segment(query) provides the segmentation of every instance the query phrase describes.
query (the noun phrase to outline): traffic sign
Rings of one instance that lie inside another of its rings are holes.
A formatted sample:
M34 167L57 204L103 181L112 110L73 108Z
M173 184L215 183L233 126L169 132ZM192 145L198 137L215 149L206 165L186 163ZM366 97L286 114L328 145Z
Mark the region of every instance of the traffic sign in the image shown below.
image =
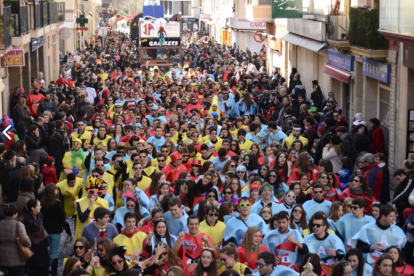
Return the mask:
M77 30L80 31L78 30L82 31L86 31L89 29L86 27L79 27L75 29Z

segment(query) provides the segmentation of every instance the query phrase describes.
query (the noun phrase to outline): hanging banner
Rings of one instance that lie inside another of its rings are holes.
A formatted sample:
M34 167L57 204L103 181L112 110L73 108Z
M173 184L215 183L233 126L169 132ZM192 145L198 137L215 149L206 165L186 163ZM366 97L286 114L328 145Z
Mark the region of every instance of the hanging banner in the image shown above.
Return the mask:
M140 36L141 38L145 38L158 37L159 35L160 28L162 27L165 38L170 37L180 37L181 30L180 29L180 22L171 22L167 23L166 21L162 20L157 20L155 21L145 21L141 22L140 31Z
M160 45L159 39L157 38L144 38L146 39L141 39L141 47L177 47L181 45L181 39L179 38L165 38L164 45Z
M273 19L278 18L302 18L303 11L302 10L303 7L302 0L272 0L272 17Z

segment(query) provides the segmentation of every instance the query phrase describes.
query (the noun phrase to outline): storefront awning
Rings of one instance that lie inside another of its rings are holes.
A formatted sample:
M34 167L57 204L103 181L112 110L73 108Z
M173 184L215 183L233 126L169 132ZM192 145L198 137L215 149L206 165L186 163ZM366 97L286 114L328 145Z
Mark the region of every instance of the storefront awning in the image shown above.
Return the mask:
M351 75L352 77L351 72L348 71L332 65L330 64L326 64L324 69L323 73L328 75L343 82L350 83Z
M281 39L288 42L293 44L310 50L317 53L318 52L325 47L325 43L320 42L309 39L290 33L289 33L284 36Z

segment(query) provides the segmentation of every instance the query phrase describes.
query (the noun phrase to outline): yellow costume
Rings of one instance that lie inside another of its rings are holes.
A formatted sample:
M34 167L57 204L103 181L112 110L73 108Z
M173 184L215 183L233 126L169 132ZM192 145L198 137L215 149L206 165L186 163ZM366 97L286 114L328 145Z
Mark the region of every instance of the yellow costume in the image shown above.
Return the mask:
M126 255L125 253L125 258L133 265L134 265L138 264L134 261L136 260L131 260L131 258L132 254L136 252L138 250L142 250L143 248L143 242L146 238L147 236L148 235L143 232L138 231L131 236L133 237L128 237L125 233L125 229L124 231L113 239L114 243L115 243L121 246L125 246L127 251Z
M74 151L66 152L62 160L62 162L64 169L70 170L74 171L74 166L76 166L79 172L77 176L83 178L85 170L85 167L84 162L86 158L86 157L82 149L77 150L79 151ZM66 179L66 174L62 171L60 176L59 181L62 181ZM79 139L75 139L72 143L78 143L82 144L80 140Z
M76 215L77 211L76 210L75 202L78 198L79 191L82 189L83 181L83 179L78 177L74 180L76 180L74 187L70 187L67 182L67 180L63 180L55 185L59 188L60 193L64 198L64 200L63 204L66 215L67 218Z
M225 225L223 222L217 220L217 222L214 226L210 226L207 222L205 219L204 221L200 223L200 225L198 231L207 235L211 238L214 243L216 250L217 250L216 255L220 256L219 255L219 251L222 245L224 233Z
M240 275L244 275L245 269L246 271L247 266L238 262L237 262L235 266L231 269L233 270L240 274ZM220 274L226 270L227 269L226 266L221 263L218 268Z
M240 150L244 150L242 149L246 150L246 152L250 150L252 145L254 145L252 144L254 143L249 140L245 139L244 143L242 144L238 141L239 146Z
M102 144L107 145L109 140L113 138L114 137L108 136L110 135L105 135L105 138L103 139L98 138L98 136L93 140L93 144L98 147L98 145L103 145L100 143L104 143Z

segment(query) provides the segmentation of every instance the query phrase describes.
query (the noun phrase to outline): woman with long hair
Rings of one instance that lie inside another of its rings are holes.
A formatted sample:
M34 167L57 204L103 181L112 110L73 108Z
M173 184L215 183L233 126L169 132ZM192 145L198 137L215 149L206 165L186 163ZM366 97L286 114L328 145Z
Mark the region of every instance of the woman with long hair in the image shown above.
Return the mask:
M151 196L150 201L150 206L149 204L150 209L154 208L155 207L159 207L159 204L168 193L170 193L170 189L171 185L170 182L163 180L165 181L161 181L159 185L159 188L156 195Z
M214 250L210 248L206 247L202 250L200 257L200 259L196 267L187 274L190 276L216 276L220 275L218 273L216 261L216 255Z
M351 275L352 273L352 268L350 264L346 261L342 260L335 264L334 268L333 268L331 273L330 276L336 276Z
M268 182L273 188L273 193L276 199L280 200L289 189L289 187L283 182L282 178L279 173L278 170L273 169L268 172L268 173L265 179L265 182Z
M399 275L397 271L395 265L394 260L389 254L385 253L380 255L373 266L372 276L397 276Z
M215 171L214 168L214 164L210 161L205 161L202 166L201 171L201 175L203 175L208 171L214 172Z
M240 150L239 144L236 140L232 140L230 144L230 151L234 152L236 155L239 154Z
M235 195L231 186L227 185L226 184L223 188L221 195L221 199L220 197L219 202L220 204L227 203L235 203L238 201L239 197L235 196Z
M100 276L104 276L108 274L108 270L111 264L111 261L110 256L111 252L115 247L116 244L111 240L109 239L105 239L98 242L96 248L97 253L98 251L98 256L93 257L91 263L93 263L92 275ZM99 266L96 264L99 263Z
M162 172L157 172L152 176L152 180L150 185L145 192L148 197L149 198L150 198L158 193L159 189L159 184L160 186L161 182L166 181L166 177L164 173ZM154 206L153 205L152 206L150 202L150 207ZM151 198L150 201L151 203Z
M135 215L136 219L136 223L138 223L141 219L146 218L150 216L150 214L147 209L141 206L140 205L138 199L130 192L128 191L123 194L124 202L124 206L121 207L116 210L112 224L115 225L119 232L123 228L125 228L124 218L125 214L129 212L133 212Z
M342 217L344 213L343 210L343 205L341 201L334 201L332 204L330 211L330 212L328 215L328 221L330 220L335 223L338 220ZM332 229L335 229L331 227L329 227Z
M19 193L16 203L16 204L20 211L20 213L19 218L18 216L19 221L23 221L24 218L28 210L27 211L26 205L27 207L27 202L31 199L35 199L34 192L34 182L32 178L27 177L21 179ZM30 165L28 166L23 167L29 170L26 171L30 172L29 168L33 166ZM30 176L25 173L24 177L25 176ZM23 168L22 171L23 173Z
M73 256L68 258L65 264L62 272L62 276L71 276L71 273L75 270L81 268L83 268L82 264L79 258Z
M269 249L261 243L263 238L262 232L259 228L255 226L250 226L247 230L240 246L237 250L239 257L239 262L246 264L249 268L253 269L257 269L256 260L257 262L257 256L260 252L269 251Z
M160 242L164 243L170 246L171 247L173 247L178 238L170 234L165 219L161 218L160 218L154 221L154 231L149 231L146 239L144 240L143 245L143 250L142 257L144 258L148 258L153 255L155 248L156 245Z
M185 276L184 272L182 268L177 266L173 266L171 267L166 271L166 275L169 276Z
M284 183L285 182L286 182L289 177L291 173L292 166L292 162L288 160L286 152L279 152L273 162L271 166L273 170L274 169L278 171Z
M236 169L236 174L242 188L244 188L247 184L248 180L246 167L242 165L238 165Z
M396 245L390 245L385 251L385 253L389 254L393 260L395 267L396 270L399 276L410 276L414 275L414 270L413 266L407 263L403 262L403 257L401 252L398 246Z
M244 161L246 169L248 174L254 173L258 173L259 167L259 165L257 157L253 154L249 154L245 156L244 157Z
M291 269L299 273L305 272L304 271L305 267L307 264L311 264L313 268L312 270L316 275L321 276L328 276L327 272L323 269L320 263L320 256L314 253L308 253L303 256L303 260L300 264L296 264L291 267Z
M241 184L240 179L235 178L231 180L230 185L231 188L234 196L239 199L240 199L242 195L241 190L242 192L242 188Z
M323 149L322 158L325 160L329 160L332 162L333 168L333 173L337 173L341 170L342 166L341 160L345 153L345 150L342 144L341 139L340 137L336 135L332 135L330 141L330 143L327 143Z
M270 167L273 163L275 159L274 153L271 146L265 146L263 150L263 156L259 157L258 160L259 164L265 164L269 166ZM252 147L253 149L253 146Z
M317 179L317 183L321 184L324 190L324 199L331 202L338 201L339 199L338 193L334 187L332 187L331 182L329 179L329 177L328 173L324 172L320 172L322 173L319 173Z
M28 115L29 110L26 104L26 99L25 97L21 97L17 100L17 104L16 107L13 111L13 121L15 125L19 139L24 141L26 137L26 129L32 124L32 120L31 116Z
M52 264L52 276L57 276L59 250L62 228L66 218L66 214L64 210L62 202L59 199L59 191L54 183L52 183L46 186L41 203L42 207L41 211L43 215L44 219L44 227L49 236L48 235L49 247L49 252Z
M160 271L166 271L172 266L179 266L184 272L186 276L187 274L187 267L185 263L174 253L170 246L169 247L166 243L160 242L158 242L154 249L154 253L155 251L160 250L162 257L166 252L166 256L167 260L165 264L158 269L157 274L153 274L156 275L160 275L158 274L162 272Z
M353 248L349 249L345 256L345 260L351 265L352 269L352 276L367 276L371 275L373 269L369 264L365 263L365 262L362 251L360 249L356 248Z
M315 165L313 164L310 155L306 152L302 152L304 153L300 153L295 163L294 168L288 180L287 184L289 184L293 181L298 180L299 174L303 172L307 174L309 179L309 183L315 183L316 181L317 173L320 169Z
M302 190L299 182L292 182L290 186L289 185L289 190L293 190L296 197L296 204L303 204L306 200L306 196L304 192ZM307 178L306 174L305 175Z
M200 192L198 188L196 183L192 180L186 180L184 184L187 188L186 193L179 196L180 199L183 205L187 207L185 208L187 213L192 214L194 208L200 201L204 199L204 197Z
M229 172L231 172L236 173L236 169L238 165L237 161L231 159L227 161L223 167L222 170L220 170L219 174L223 176L224 174L224 176Z
M197 185L199 192L203 194L204 193L210 188L211 188L215 185L212 183L214 175L212 172L208 171L203 175L203 177L202 178L198 180L196 185Z
M290 228L292 229L296 229L301 235L303 231L303 230L308 228L308 224L306 218L306 212L301 204L298 204L293 207L293 208L290 215Z
M82 265L83 268L89 271L92 269L93 263L91 264L92 257L93 257L91 253L88 251L91 249L90 244L87 238L83 237L79 237L75 242L73 246L73 251L71 255L77 258L81 261ZM64 259L64 261L63 266L67 260L68 259Z
M364 177L362 176L356 175L352 180L352 181L348 186L339 196L340 199L343 200L348 197L355 198L365 198L367 202L367 206L364 211L365 214L369 214L371 210L372 203L373 204L376 200L371 189L368 186Z

